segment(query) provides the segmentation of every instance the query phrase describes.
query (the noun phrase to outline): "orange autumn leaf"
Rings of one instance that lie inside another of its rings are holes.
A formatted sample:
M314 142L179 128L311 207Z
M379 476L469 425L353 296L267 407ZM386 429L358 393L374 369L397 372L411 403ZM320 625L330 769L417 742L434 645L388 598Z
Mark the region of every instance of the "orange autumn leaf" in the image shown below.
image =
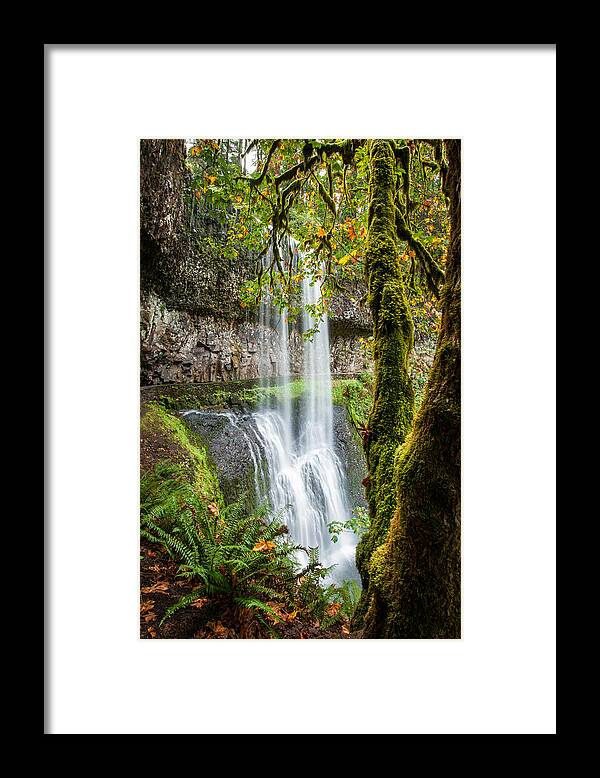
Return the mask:
M168 582L165 581L161 582L157 582L149 586L143 587L141 590L142 593L147 594L158 592L164 592L168 591L169 586Z
M229 633L229 630L220 622L208 622L207 627L212 630L213 634L217 636L223 636Z
M274 542L270 541L263 540L259 540L255 545L252 550L259 552L267 552L275 548L276 544Z
M147 629L152 638L156 638L157 637L157 633L155 629L152 627L148 627Z
M203 607L208 602L208 598L198 598L191 603L191 606L199 609Z
M318 237L324 237L326 233L325 234L325 230L321 227L320 226L317 233Z
M327 609L327 614L330 616L336 616L341 607L341 603L337 602L333 602Z
M348 626L344 625L343 625L341 629L342 633L348 635L350 634L350 630Z
M151 600L146 600L141 602L140 607L140 613L143 614L149 611L151 611L155 603L155 601L150 599Z

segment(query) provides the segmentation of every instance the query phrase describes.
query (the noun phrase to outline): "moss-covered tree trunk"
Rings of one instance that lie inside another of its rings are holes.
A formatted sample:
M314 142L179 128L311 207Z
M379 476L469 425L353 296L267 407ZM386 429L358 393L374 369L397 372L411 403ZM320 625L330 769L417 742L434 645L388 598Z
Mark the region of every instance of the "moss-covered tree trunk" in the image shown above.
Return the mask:
M460 260L461 255L460 156L460 140L445 141L448 164L444 190L449 200L451 233L442 298L442 315L440 336L424 399L410 434L399 452L396 471L397 507L385 542L378 547L371 558L369 569L368 609L364 619L364 638L460 638Z
M364 594L354 616L354 627L360 629L368 600L371 554L385 539L396 505L396 492L394 476L394 459L399 446L404 440L413 421L414 393L408 370L408 357L413 345L413 324L404 291L396 234L395 204L397 180L396 163L392 142L385 140L371 140L368 145L370 168L370 184L367 245L365 255L365 263L369 305L373 321L374 347L374 400L364 440L368 471L366 490L370 516L370 527L357 546L356 559L363 585Z

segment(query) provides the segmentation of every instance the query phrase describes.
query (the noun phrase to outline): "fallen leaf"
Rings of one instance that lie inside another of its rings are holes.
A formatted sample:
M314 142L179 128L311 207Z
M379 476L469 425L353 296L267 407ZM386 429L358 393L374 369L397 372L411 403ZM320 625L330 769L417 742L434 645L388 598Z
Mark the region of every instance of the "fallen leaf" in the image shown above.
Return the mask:
M157 582L149 586L141 588L141 593L148 594L158 592L164 592L168 591L169 587L168 582L165 581L161 582Z
M149 612L144 618L144 622L148 623L157 619L156 613L152 612Z
M332 616L338 615L337 614L341 607L341 603L337 602L333 602L327 609L327 615Z
M224 636L228 634L229 630L220 622L208 622L207 627L212 630L213 633L217 636Z
M208 602L208 598L198 598L191 603L191 606L199 609L203 607Z
M255 545L252 550L254 551L265 552L269 551L275 548L275 543L271 541L259 540Z
M154 600L146 600L141 602L140 609L140 613L142 614L152 610L153 606L154 606L155 602Z
M157 633L155 629L152 627L148 627L148 633L152 636L150 637L155 638L157 637Z
M343 625L341 629L342 633L348 635L350 634L350 630L348 626L344 625Z

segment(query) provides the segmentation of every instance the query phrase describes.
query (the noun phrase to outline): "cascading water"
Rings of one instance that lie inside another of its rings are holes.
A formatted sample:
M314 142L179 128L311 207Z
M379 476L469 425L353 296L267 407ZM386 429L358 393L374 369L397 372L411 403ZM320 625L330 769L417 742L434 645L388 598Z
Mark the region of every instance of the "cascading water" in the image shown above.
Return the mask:
M331 578L338 581L357 577L354 561L355 539L347 533L342 534L336 545L332 541L327 525L334 521L344 521L350 516L345 475L333 444L333 417L327 316L320 322L305 310L302 319L302 332L313 335L304 344L303 374L305 386L295 428L292 424L289 384L281 389L281 399L276 407L273 403L253 414L255 436L267 464L268 480L266 495L273 511L281 516L288 526L292 539L307 547L319 546L321 560L326 566L334 565ZM303 307L316 305L321 295L319 280L305 275L302 284ZM282 373L289 376L288 331L287 316L282 314L279 327ZM295 244L290 242L290 252L298 252Z
M321 563L332 567L329 580L339 583L350 578L359 580L354 560L356 537L350 533L342 533L334 544L327 526L333 521L346 521L351 516L346 475L334 447L332 393L327 315L319 323L304 306L315 306L321 295L319 279L305 275L302 284L302 331L312 336L304 340L303 370L304 390L293 412L290 391L289 329L287 311L280 312L268 297L258 310L261 336L259 361L262 387L270 386L274 371L273 365L278 364L278 373L284 380L259 410L246 414L226 413L237 436L242 437L248 449L254 470L254 485L259 502L268 501L273 514L288 526L290 539L305 547L318 547ZM287 260L297 263L298 249L292 240L287 241L282 250L288 253ZM278 334L277 340L271 340L273 328Z

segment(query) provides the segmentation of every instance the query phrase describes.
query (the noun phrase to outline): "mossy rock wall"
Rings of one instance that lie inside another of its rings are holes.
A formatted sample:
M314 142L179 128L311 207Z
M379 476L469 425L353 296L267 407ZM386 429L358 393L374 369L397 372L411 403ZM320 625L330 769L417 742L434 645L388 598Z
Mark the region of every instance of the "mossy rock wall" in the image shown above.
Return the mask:
M252 434L247 427L250 421L249 414L269 402L276 403L283 394L284 381L274 381L272 385L266 387L256 380L230 382L226 385L215 383L185 384L145 387L141 392L143 407L160 408L163 412L176 419L201 441L206 448L210 459L214 464L225 502L234 501L245 492L248 504L252 505L255 492L255 465L243 433ZM344 464L352 507L366 507L362 482L366 475L366 466L360 437L357 429L367 416L370 404L370 393L368 383L355 378L334 380L332 393L334 446L340 459ZM293 418L297 418L305 387L304 380L297 380L289 384L285 381L286 391L291 398ZM198 414L186 413L191 410L199 410Z

